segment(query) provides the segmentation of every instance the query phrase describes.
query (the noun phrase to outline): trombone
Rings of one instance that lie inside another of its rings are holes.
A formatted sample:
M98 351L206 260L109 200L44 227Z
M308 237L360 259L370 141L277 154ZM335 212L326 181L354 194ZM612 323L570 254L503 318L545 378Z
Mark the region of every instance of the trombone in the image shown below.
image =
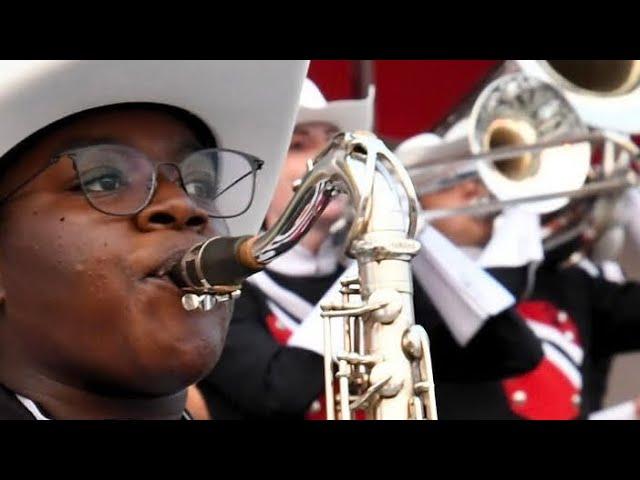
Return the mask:
M469 116L458 121L442 139L427 133L423 139L410 140L400 145L395 152L406 167L419 195L436 191L471 177L479 177L494 197L469 206L426 211L424 220L429 221L461 214L484 215L498 212L509 206L520 205L540 214L556 211L568 204L570 199L587 198L621 191L638 185L638 169L639 150L629 137L618 132L603 129L593 130L587 125L559 88L541 79L520 73L501 76L484 88L473 106ZM596 169L592 164L592 153L595 145L602 145L606 153L606 162Z

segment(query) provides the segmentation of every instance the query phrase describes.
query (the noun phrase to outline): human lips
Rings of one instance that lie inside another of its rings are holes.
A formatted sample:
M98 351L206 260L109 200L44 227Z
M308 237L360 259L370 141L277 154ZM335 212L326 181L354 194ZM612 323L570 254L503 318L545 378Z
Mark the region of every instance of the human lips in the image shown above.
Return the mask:
M166 276L176 263L181 260L184 255L188 250L188 248L181 248L171 253L158 263L145 277L162 277Z
M151 263L153 266L147 269L141 280L146 283L147 282L162 284L169 287L174 290L181 291L178 286L174 283L169 274L170 271L175 264L181 260L181 259L188 250L188 248L178 248L162 258Z

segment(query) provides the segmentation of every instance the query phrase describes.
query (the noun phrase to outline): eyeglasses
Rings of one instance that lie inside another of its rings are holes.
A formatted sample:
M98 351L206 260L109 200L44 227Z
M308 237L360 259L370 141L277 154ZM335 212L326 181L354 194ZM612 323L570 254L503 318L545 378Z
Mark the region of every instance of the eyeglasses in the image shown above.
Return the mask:
M203 149L188 154L179 163L155 163L143 153L133 148L121 145L102 144L67 151L52 158L48 164L6 195L0 199L1 205L47 169L65 157L72 160L81 189L90 205L99 211L109 215L124 216L135 215L148 206L158 186L158 172L161 168L168 179L179 184L189 197L212 218L232 218L245 213L251 205L255 191L256 172L262 168L264 162L256 157L239 151L224 149Z

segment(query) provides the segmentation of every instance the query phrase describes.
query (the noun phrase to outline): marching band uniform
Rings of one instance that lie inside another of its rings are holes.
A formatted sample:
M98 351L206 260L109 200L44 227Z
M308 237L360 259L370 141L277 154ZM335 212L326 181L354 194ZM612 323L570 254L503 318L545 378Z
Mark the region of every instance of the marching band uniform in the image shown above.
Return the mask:
M535 368L528 372L498 381L441 383L437 387L439 418L566 419L583 417L599 407L604 390L609 359L615 353L640 346L640 323L634 318L632 302L640 292L639 286L606 281L592 264L566 268L563 263L576 249L577 243L565 244L544 258L539 217L520 207L506 209L494 221L492 238L484 248L464 248L468 255L495 277L519 300L516 309L538 340L544 354ZM399 145L396 153L405 164L412 164L421 159L425 148L442 141L432 134L420 134ZM434 175L445 178L465 172L459 166L445 166L435 170ZM466 169L475 170L470 164Z
M338 263L339 253L329 238L315 258L299 245L271 264L267 270L252 277L237 304L222 356L214 371L198 385L216 418L324 418L324 402L321 396L324 385L324 372L322 352L322 324L316 304L333 297L337 289L336 281L345 268ZM474 266L443 237L431 229L424 241L423 250L440 259L440 266L447 264L450 270L467 273L460 278L473 286L475 298L463 300L449 299L456 307L496 312L490 316L476 317L475 322L447 322L429 299L420 279L414 279L416 322L425 326L430 337L435 380L484 380L529 370L541 360L542 352L535 337L510 307L514 301L494 280L477 269L474 279ZM463 285L452 286L456 279L439 280L439 292L460 291Z
M579 266L563 268L552 254L536 270L530 282L532 266L508 269L490 269L491 273L520 300L516 308L540 340L545 355L536 367L529 372L499 381L449 384L441 383L438 392L440 418L525 419L583 419L600 406L604 385L602 373L603 361L614 354L640 348L640 322L636 313L640 307L640 284L630 282L623 285L606 280L600 276L592 276Z
M591 265L589 259L580 259L579 265L594 276L600 276L612 282L621 284L627 281L625 273L616 261L624 244L630 245L632 254L638 254L640 245L640 192L636 189L628 189L620 198L613 213L612 224L621 226L624 233L624 243L619 241L607 244L606 256L595 265ZM603 355L598 358L590 372L592 389L591 396L594 409L602 409L589 414L589 420L635 420L640 419L640 400L631 400L603 409L602 406L608 383L613 355Z
M323 402L320 396L324 387L323 328L319 304L336 300L341 275L354 276L353 265L340 265L340 251L329 237L315 257L299 245L270 264L266 270L250 278L242 296L238 299L224 350L218 366L198 385L215 418L277 417L282 418L324 418ZM512 295L438 232L427 225L421 231L422 250L414 260L414 310L416 322L426 328L430 341L435 380L489 380L531 369L542 358L542 350L536 338L512 308L515 302ZM314 84L308 80L303 87L297 123L325 121L347 131L372 124L372 91L366 100L327 102ZM339 329L332 328L332 334L340 335Z
M585 401L585 404L590 406L590 412L598 411L603 408L603 403L607 388L609 374L611 369L613 358L616 352L610 352L606 354L603 352L594 357L590 370L583 372L586 378L584 383L590 386L588 391L583 392L583 396L588 397ZM583 257L576 261L575 266L580 267L593 278L601 278L613 283L621 285L627 281L620 267L616 262L609 260L596 264L587 258ZM609 413L616 412L620 411L616 410Z

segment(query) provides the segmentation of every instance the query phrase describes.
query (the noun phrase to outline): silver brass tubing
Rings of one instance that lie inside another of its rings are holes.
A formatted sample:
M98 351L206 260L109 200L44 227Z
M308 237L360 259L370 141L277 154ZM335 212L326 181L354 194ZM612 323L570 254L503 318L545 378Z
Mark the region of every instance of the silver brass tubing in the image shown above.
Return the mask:
M540 195L531 196L502 201L494 200L486 204L477 204L465 207L461 207L448 209L438 209L428 210L424 212L425 218L429 222L443 218L459 215L487 215L501 211L506 207L527 203L565 197L574 199L590 197L602 193L611 193L638 185L637 176L630 171L629 174L624 177L598 181L585 185L579 189Z

